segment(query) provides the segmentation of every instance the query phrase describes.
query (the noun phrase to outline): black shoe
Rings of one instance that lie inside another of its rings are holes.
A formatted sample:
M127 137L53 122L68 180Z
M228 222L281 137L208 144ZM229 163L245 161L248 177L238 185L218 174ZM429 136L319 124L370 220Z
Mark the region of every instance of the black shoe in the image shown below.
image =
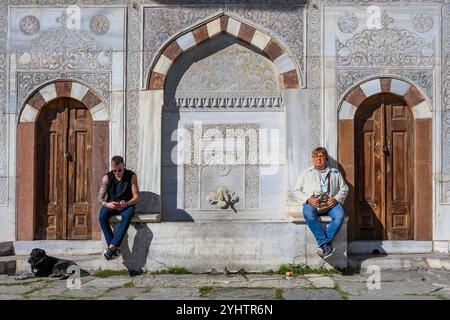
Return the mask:
M104 256L106 260L112 260L117 258L121 256L121 252L119 248L106 248L104 252Z
M335 249L335 248L332 247L331 244L327 244L329 243L322 245L323 254L323 258L325 259L329 257L334 253Z
M106 260L111 260L112 258L113 250L112 248L108 248L104 250L103 255Z

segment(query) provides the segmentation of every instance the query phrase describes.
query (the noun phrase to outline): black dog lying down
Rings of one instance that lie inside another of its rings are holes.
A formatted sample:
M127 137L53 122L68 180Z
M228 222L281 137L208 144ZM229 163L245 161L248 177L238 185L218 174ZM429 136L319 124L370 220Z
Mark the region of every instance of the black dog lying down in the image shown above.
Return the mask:
M68 267L74 265L78 265L74 262L69 260L60 259L55 257L47 256L45 251L38 248L36 248L31 251L28 261L31 267L32 273L26 273L16 277L15 280L21 280L38 277L45 277L58 278L62 280L70 277L75 271L71 272L68 272ZM80 269L80 276L86 276L90 274L87 271Z

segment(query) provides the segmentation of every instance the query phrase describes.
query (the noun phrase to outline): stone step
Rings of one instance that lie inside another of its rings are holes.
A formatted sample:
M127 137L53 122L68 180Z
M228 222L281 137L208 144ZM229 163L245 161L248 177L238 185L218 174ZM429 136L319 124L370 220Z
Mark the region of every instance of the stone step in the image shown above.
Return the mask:
M113 261L106 261L99 253L94 255L52 255L52 256L73 261L82 269L86 270L90 272L98 270L122 270L126 269L122 259L120 258ZM30 266L27 261L29 256L25 255L16 255L14 256L4 257L0 257L0 274L21 274L26 272L30 272Z
M349 242L348 247L348 254L358 255L387 254L418 254L433 253L433 241L412 241L414 240L405 241L397 240L393 241L385 240L379 240L365 241L358 240L360 241L353 241Z
M371 268L377 267L381 270L406 270L429 269L435 269L450 270L450 255L446 254L387 254L383 255L348 255L348 264L350 268L366 271Z
M15 255L14 254L14 250L13 243L12 241L10 242L4 242L0 243L0 257L7 256Z

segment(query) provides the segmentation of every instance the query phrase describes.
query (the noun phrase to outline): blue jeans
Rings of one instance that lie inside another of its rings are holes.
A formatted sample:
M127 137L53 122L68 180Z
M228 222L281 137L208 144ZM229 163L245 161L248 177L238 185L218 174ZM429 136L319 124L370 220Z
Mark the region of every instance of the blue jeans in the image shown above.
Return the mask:
M324 244L327 243L331 244L339 230L343 222L345 217L345 213L341 204L336 205L326 213L332 220L327 228L323 228L321 223L318 217L317 209L309 204L305 204L303 207L303 214L309 228L315 237L319 247Z
M99 219L101 228L105 237L106 242L108 246L113 245L116 247L119 247L128 229L135 210L135 205L126 208L121 211L116 210L102 207L99 214ZM122 220L117 230L115 236L109 222L109 218L114 215L118 215L120 213Z

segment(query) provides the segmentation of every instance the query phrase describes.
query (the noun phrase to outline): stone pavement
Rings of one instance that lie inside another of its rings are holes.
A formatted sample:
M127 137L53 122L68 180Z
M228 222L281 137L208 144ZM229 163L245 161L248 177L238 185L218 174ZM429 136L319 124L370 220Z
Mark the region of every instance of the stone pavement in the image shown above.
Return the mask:
M0 275L0 300L13 299L120 299L150 300L155 299L260 299L264 300L275 299L311 300L316 299L336 300L357 299L450 299L450 271L438 270L419 270L415 271L380 271L380 289L368 289L367 282L368 277L375 274L367 274L363 272L351 275L335 274L322 275L318 274L308 274L295 276L288 279L280 275L248 274L244 276L235 274L228 276L223 275L189 274L178 275L172 274L148 274L131 277L127 275L113 275L105 277L90 276L82 278L81 289L68 289L66 280L48 279L32 279L20 281L16 281L12 276Z

